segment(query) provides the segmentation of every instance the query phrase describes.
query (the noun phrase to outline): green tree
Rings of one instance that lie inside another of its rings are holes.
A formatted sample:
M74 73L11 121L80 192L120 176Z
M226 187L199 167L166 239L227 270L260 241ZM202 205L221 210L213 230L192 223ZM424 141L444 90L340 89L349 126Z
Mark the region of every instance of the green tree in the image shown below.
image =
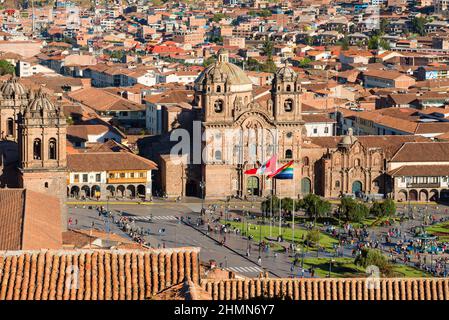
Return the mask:
M386 199L382 204L383 210L385 213L385 215L391 217L395 215L396 213L396 206L395 202L391 199Z
M365 268L369 266L375 266L379 268L379 270L383 275L390 276L392 272L392 268L387 259L379 250L373 249L369 249L365 248L361 250L361 253L356 256L354 263Z
M261 17L268 17L272 15L272 12L268 9L264 9L260 11L259 10L258 15Z
M309 65L312 61L310 58L305 57L305 59L304 57L301 61L300 59L299 66L302 68L308 67Z
M427 19L424 17L413 17L411 21L411 28L412 32L419 34L420 36L424 36L426 32L425 31L425 24L427 23Z
M374 216L379 217L383 216L382 205L381 203L376 201L376 202L373 203L370 209L370 215Z
M370 209L370 214L375 216L378 217L391 217L395 215L396 211L396 206L395 202L391 199L386 199L385 201L381 202L374 202Z
M382 17L379 23L379 28L374 30L373 29L373 34L377 36L379 36L384 35L389 24L388 20Z
M379 42L379 47L380 47L385 50L390 50L391 48L390 44L389 43L389 42L384 39L380 39Z
M261 70L264 72L275 73L277 69L277 68L273 60L270 56L264 64L262 65Z
M223 43L223 37L221 36L215 36L213 37L212 37L210 41L214 43Z
M268 39L264 41L262 50L263 54L271 58L273 54L274 46L270 39Z
M342 50L348 50L349 48L349 41L347 37L346 36L342 38L339 42L340 45Z
M217 23L219 22L224 18L226 18L226 15L223 13L217 13L213 15L212 21L213 21Z
M248 58L246 65L246 68L251 71L260 71L261 69L261 65L256 59L252 58Z
M125 53L121 50L116 50L118 51L113 51L110 53L110 57L113 59L116 59L121 61L125 55Z
M293 210L293 199L288 197L284 198L283 198L281 202L281 208L286 212L292 212Z
M14 74L15 72L15 68L12 64L5 60L0 60L0 75L10 74Z
M279 198L275 196L270 196L265 200L261 202L261 210L262 212L267 214L267 213L271 212L271 208L273 213L279 211ZM271 206L272 204L272 208Z
M313 219L321 217L327 216L328 214L331 210L331 203L314 194L309 194L304 197L300 203L301 208L303 208L308 216Z
M209 57L203 61L203 67L207 67L212 64L215 63L216 60L215 57L211 56L212 57Z
M372 36L368 41L368 49L373 50L378 49L379 47L379 37L377 36Z
M313 228L307 232L306 239L308 247L309 246L317 246L319 243L321 234L319 230L317 228Z
M313 45L314 41L314 38L310 36L306 36L304 40L305 44L308 45Z
M346 221L357 222L361 222L369 213L369 209L365 204L361 203L358 202L350 197L343 197L341 200L340 207L340 211Z

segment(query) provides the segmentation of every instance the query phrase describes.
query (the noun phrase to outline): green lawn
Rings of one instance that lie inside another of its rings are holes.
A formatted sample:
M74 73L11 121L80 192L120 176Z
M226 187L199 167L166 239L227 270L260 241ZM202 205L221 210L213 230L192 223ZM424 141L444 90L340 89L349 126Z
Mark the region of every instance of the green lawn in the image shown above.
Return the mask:
M353 258L334 258L331 268L331 277L339 278L352 277L363 276L365 275L363 267L355 266ZM322 277L326 277L329 272L329 258L305 258L304 261L304 268L314 267L315 271L315 276Z
M262 237L262 239L270 238L270 229L269 225L258 225L254 222L249 224L249 234L253 236L255 242L260 242L260 234ZM319 241L320 246L328 250L332 250L334 244L338 244L337 240L321 232L320 243ZM302 242L303 238L305 239L308 231L303 229L295 228L295 233L294 237L296 242ZM282 226L281 230L284 240L291 243L293 236L292 229L283 227ZM246 223L240 222L227 222L234 227L241 229L243 233L246 231ZM279 225L272 225L272 238L277 238L279 231ZM225 224L225 220L222 220L221 223Z
M365 268L355 265L353 258L333 258L334 261L331 268L331 277L343 278L346 277L366 277ZM306 258L304 261L304 267L308 269L313 266L315 269L315 275L321 277L326 277L329 272L329 258ZM393 266L393 277L430 277L430 275L418 269L412 267L395 264Z
M443 222L425 228L426 232L433 235L438 236L439 241L449 241L449 222Z
M402 265L393 265L393 270L395 278L396 277L429 277L431 276L427 273L416 268L411 267Z

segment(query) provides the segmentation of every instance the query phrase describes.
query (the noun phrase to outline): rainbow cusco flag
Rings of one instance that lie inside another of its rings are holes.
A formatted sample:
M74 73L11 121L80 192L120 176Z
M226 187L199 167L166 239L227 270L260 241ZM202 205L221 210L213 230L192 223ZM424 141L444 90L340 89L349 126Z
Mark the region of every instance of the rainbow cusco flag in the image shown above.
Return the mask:
M269 178L280 179L293 179L293 161L291 161L289 162L275 171L273 174L269 175Z

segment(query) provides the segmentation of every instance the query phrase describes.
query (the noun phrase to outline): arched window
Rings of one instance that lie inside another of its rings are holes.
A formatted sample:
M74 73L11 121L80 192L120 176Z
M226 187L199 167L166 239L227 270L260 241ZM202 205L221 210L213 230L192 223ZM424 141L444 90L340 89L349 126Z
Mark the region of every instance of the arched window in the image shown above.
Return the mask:
M340 188L340 181L338 180L336 181L335 182L335 188Z
M355 159L355 166L358 167L361 165L361 160L359 159Z
M222 154L220 150L216 150L218 151L215 151L215 159L218 160L222 160Z
M214 108L215 112L220 113L223 111L223 100L216 100L214 106Z
M286 91L289 92L291 91L291 86L289 85L286 86Z
M291 112L293 109L293 103L292 99L287 99L286 101L285 99L284 106L284 110L287 112Z
M13 118L8 118L7 121L7 135L8 135L12 136L14 133L14 122Z
M33 145L33 159L36 160L41 160L42 158L42 153L41 148L42 144L40 138L39 140L38 138L34 140Z
M48 182L45 182L44 185L45 188L48 188L49 186Z
M221 87L222 86L218 85L216 91L218 93L222 92L221 91Z
M303 165L305 166L309 166L309 158L308 157L304 157L302 163L303 161Z
M292 157L292 151L291 149L287 149L285 152L285 158L287 159L291 159Z
M49 159L52 160L56 160L57 158L57 146L56 139L52 138L49 141Z

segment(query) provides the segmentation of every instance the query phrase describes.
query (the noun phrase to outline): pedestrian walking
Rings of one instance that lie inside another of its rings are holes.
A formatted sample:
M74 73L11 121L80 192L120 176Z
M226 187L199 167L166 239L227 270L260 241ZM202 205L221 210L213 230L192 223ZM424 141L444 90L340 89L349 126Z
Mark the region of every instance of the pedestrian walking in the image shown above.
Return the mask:
M258 258L258 264L261 265L261 262L262 260L260 255Z

